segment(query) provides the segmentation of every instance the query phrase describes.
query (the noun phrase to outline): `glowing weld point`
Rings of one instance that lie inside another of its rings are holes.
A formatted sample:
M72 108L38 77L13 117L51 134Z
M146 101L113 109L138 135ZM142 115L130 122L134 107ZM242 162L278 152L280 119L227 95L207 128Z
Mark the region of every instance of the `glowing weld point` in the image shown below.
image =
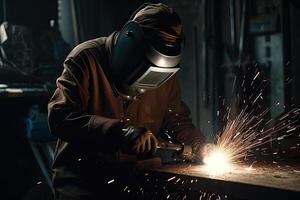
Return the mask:
M217 148L214 148L208 155L204 157L203 161L205 165L206 170L211 174L222 174L228 172L232 169L232 165L230 161L230 156L225 152L221 149Z
M250 166L246 168L246 171L252 171L253 170L252 166Z

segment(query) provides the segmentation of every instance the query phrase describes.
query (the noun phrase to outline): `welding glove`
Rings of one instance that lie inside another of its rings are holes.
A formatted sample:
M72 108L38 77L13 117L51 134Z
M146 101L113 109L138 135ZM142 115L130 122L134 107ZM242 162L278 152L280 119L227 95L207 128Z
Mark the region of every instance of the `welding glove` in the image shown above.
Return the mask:
M153 133L145 128L131 126L124 123L120 122L111 127L109 131L113 134L116 134L120 143L120 145L122 152L129 154L153 154L156 152L157 144L158 143L156 137L152 134Z
M213 151L215 147L215 145L211 143L204 143L206 144L202 144L200 148L197 149L197 153L195 155L194 153L194 158L196 162L201 163L205 162L202 160Z
M195 162L201 163L203 159L203 154L204 150L206 152L205 148L206 149L210 148L203 142L205 141L198 139L200 140L194 140L192 143L189 151L191 151L191 157L190 159Z
M211 143L206 143L208 144L205 144L201 150L201 152L200 152L203 158L204 157L208 155L214 150L215 146L215 145Z

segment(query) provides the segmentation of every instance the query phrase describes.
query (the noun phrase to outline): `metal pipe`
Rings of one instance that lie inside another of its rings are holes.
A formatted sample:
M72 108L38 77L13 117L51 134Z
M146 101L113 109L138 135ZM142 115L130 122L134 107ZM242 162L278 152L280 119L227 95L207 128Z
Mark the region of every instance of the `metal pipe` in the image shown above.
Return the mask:
M71 13L72 17L73 28L74 36L75 44L78 44L79 42L78 24L77 20L76 11L75 4L75 0L70 0Z
M239 59L241 62L241 58L243 54L244 42L245 27L246 11L246 2L247 4L246 0L243 0L242 3L243 3L242 7L242 11L241 24L240 29L239 46Z
M196 89L196 122L199 127L200 123L200 86L199 88L200 83L199 74L200 76L199 67L200 69L199 60L199 51L198 44L199 46L198 37L198 30L197 26L194 26L194 30L195 46L194 45L195 51L195 71Z
M236 49L236 33L235 29L236 29L235 21L235 17L234 13L235 9L235 2L234 0L230 0L230 2L228 3L230 3L229 7L230 11L230 25L231 41L232 47L233 47L235 51Z
M203 65L204 69L203 78L203 96L204 106L207 107L208 107L209 102L208 97L209 90L208 81L208 75L207 50L207 11L207 2L208 1L204 0L202 2L202 30L203 36L202 53Z
M3 15L3 22L7 21L6 10L6 0L2 0L2 4L3 8L2 7Z

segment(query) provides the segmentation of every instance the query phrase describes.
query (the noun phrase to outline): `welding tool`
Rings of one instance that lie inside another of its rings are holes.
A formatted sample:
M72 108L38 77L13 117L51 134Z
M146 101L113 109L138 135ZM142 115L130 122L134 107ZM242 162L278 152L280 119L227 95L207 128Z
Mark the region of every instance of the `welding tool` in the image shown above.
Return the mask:
M190 145L185 145L185 144L170 136L168 133L165 132L160 134L159 142L157 146L157 152L154 154L162 159L162 163L166 163L181 162L184 160L195 161L195 156L192 151L192 149Z
M184 149L184 143L182 143L177 140L169 135L168 133L164 132L160 134L161 139L164 139L160 141L157 146L157 149L166 150L172 150L178 154L179 154L183 153Z
M158 139L158 143L156 147L156 152L148 152L140 154L137 155L138 160L147 160L152 159L156 157L160 158L163 164L180 162L185 161L198 162L199 160L195 154L194 154L190 145L186 145L175 138L171 137L168 133L164 132L159 135Z
M182 153L184 149L184 145L182 144L176 144L168 142L162 141L164 142L159 142L157 146L157 149L160 150L170 150L176 152L177 154L181 154Z

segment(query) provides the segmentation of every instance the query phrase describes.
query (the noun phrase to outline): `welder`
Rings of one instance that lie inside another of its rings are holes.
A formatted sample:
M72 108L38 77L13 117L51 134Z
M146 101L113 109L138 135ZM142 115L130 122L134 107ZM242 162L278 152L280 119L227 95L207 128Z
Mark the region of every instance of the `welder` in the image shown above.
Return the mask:
M112 198L119 196L123 190L121 183L126 183L134 180L135 163L144 155L151 155L155 152L158 145L157 139L161 133L166 133L182 143L191 145L193 153L199 152L204 142L204 137L200 130L195 128L189 116L190 112L188 108L181 100L179 84L175 74L180 68L179 63L183 53L184 39L180 17L173 9L163 4L145 4L136 10L127 23L119 31L113 32L109 37L102 37L84 42L73 49L64 62L64 68L62 74L57 80L57 87L48 105L50 131L59 138L57 145L53 169L54 175L53 182L56 199L94 199L108 195Z

